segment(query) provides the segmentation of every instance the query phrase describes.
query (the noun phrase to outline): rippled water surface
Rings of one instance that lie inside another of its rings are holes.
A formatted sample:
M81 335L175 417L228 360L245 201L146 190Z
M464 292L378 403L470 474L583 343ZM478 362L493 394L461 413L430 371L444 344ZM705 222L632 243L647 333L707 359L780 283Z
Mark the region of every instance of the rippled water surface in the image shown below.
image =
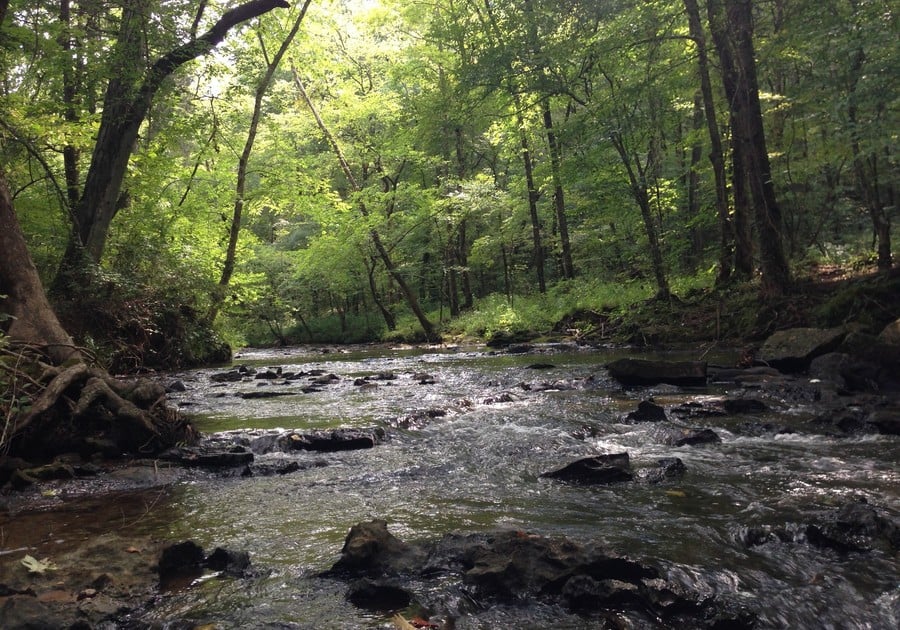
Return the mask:
M372 449L342 453L290 455L305 463L322 463L288 475L220 478L200 475L174 486L141 513L137 528L157 536L249 551L260 578L249 580L210 579L165 597L148 620L187 619L197 623L218 622L222 627L389 628L387 618L355 609L344 600L345 584L315 576L335 563L348 529L359 521L383 517L397 537L409 541L436 538L448 532L511 528L604 543L614 550L663 567L672 579L742 602L760 615L761 627L895 628L900 600L898 558L881 551L845 555L803 544L769 543L748 549L740 536L748 527L809 522L852 498L863 497L895 518L900 510L900 441L892 436L837 438L799 433L750 437L739 429L746 417L705 418L674 423L714 428L723 442L705 446L666 447L656 423L624 423L623 416L650 395L665 405L729 394L723 387L685 391L667 386L625 391L610 379L602 365L624 351L597 352L563 347L527 354L492 354L474 350L360 350L325 354L309 349L246 352L234 362L256 368L334 373L339 379L316 392L301 393L305 381L250 380L222 385L209 381L213 369L177 375L188 389L172 397L204 433L249 428L387 427L388 440ZM682 479L660 484L631 483L593 487L565 485L539 476L582 456L628 451L635 471L654 466L660 457L680 457L689 471ZM534 606L522 609L500 607L458 619L456 628L590 628L591 621ZM774 403L776 409L755 422L804 422L811 410ZM266 389L292 391L284 397L241 399L239 393ZM389 372L397 377L362 387L353 380ZM585 424L596 428L593 437L575 438ZM440 409L447 414L435 418L424 411ZM423 372L433 377L434 384L421 384Z

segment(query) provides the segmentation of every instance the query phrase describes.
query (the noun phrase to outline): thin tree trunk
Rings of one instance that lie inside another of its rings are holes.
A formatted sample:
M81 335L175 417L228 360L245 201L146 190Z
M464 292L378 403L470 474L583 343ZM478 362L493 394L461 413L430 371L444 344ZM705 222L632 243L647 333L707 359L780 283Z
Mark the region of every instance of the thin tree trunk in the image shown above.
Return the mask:
M610 137L613 145L619 154L628 175L632 193L640 209L649 243L652 266L658 289L656 298L669 299L670 291L664 269L661 250L650 204L649 195L646 184L644 170L638 158L633 159L629 153L620 134L614 132Z
M717 118L709 67L709 56L699 10L697 0L683 0L689 20L689 32L697 47L698 59L698 69L703 106L710 145L709 159L713 169L715 190L716 210L719 227L719 268L716 281L718 285L725 284L731 276L734 241L732 227L729 215L727 184L724 151Z
M208 322L214 322L222 305L235 268L237 247L245 202L246 180L249 162L262 114L263 99L271 83L275 72L300 28L311 0L306 0L293 23L292 27L274 56L267 64L266 71L256 87L253 110L246 140L238 164L234 203L226 253L218 286L211 297L211 304L207 317Z
M537 205L539 194L535 184L530 147L527 135L524 129L524 122L521 113L518 113L518 122L520 133L521 155L525 172L528 197L529 214L532 228L533 260L538 282L539 293L546 293L545 267L541 231L541 225Z
M384 319L386 327L390 331L396 330L396 319L380 298L375 279L376 263L374 257L371 261L365 262L365 257L364 260L367 270L368 282L373 301Z
M554 129L552 115L548 98L544 102L543 114L544 126L547 133L547 138L551 161L551 169L554 186L554 201L557 225L559 232L563 275L564 279L573 279L576 275L573 261L566 213L564 191L560 172L561 164L561 150Z
M403 294L410 309L416 317L428 340L437 340L438 336L433 325L421 307L416 294L407 282L394 263L377 230L373 227L368 231L373 244L387 271L395 281ZM361 189L336 139L325 124L308 95L296 69L292 65L292 73L295 85L308 108L309 108L321 132L328 142L339 161L340 166L352 189L358 193ZM370 215L364 203L359 203L358 207L361 215L366 218Z

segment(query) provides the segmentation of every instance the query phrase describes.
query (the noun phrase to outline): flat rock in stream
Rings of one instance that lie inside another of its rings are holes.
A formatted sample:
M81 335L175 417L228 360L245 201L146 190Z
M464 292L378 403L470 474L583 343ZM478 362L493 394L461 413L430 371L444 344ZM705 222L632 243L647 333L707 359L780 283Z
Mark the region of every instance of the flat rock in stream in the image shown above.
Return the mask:
M704 386L707 382L707 363L690 361L670 361L624 358L613 361L606 366L609 372L610 376L626 386L644 386L665 383L678 386Z
M481 610L496 605L535 603L560 606L585 616L624 612L641 624L665 620L668 627L721 628L749 629L754 624L754 616L701 594L700 583L696 589L668 582L656 567L604 549L594 544L584 544L565 538L552 538L517 530L507 530L464 534L450 533L433 542L406 543L391 535L383 519L356 524L349 532L337 563L326 575L352 580L348 595L369 602L368 593L377 592L386 587L394 594L419 593L422 600L410 602L441 614L458 610L458 592L465 592L467 604Z
M254 452L260 454L276 452L289 452L298 450L324 452L333 452L364 449L372 448L383 441L385 437L384 429L375 427L368 429L344 428L307 432L292 431L266 434L249 438L249 448Z

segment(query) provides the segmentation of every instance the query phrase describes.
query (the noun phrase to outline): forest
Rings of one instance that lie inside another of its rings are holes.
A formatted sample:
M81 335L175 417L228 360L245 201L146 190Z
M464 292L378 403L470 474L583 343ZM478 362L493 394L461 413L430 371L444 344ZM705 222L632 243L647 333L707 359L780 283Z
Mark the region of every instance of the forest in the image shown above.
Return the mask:
M480 339L525 330L548 330L583 313L625 313L638 303L747 289L762 303L791 296L797 278L821 268L890 271L897 188L897 11L885 0L695 0L609 1L351 0L215 2L192 0L2 1L0 40L0 153L8 202L1 223L6 240L20 227L28 251L5 240L0 259L0 306L7 334L24 323L13 286L29 255L60 323L78 346L117 372L224 360L233 347L313 342L428 341L461 334Z

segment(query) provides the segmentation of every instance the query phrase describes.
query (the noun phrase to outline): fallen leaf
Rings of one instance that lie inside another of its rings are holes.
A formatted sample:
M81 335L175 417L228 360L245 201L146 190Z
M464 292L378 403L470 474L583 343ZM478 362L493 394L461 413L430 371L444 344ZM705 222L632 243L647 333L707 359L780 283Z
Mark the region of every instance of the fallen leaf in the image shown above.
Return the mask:
M58 568L47 558L41 561L27 554L20 562L27 568L29 573L43 574L48 571Z
M130 546L124 550L128 553L142 554L142 550L134 546Z
M685 492L681 490L667 490L666 493L669 496L681 498L685 498L687 496Z
M395 614L391 620L396 628L399 630L416 630L414 626L409 623L403 616L399 614Z
M434 629L439 628L438 624L428 621L420 617L415 617L410 620L411 625L416 628Z

